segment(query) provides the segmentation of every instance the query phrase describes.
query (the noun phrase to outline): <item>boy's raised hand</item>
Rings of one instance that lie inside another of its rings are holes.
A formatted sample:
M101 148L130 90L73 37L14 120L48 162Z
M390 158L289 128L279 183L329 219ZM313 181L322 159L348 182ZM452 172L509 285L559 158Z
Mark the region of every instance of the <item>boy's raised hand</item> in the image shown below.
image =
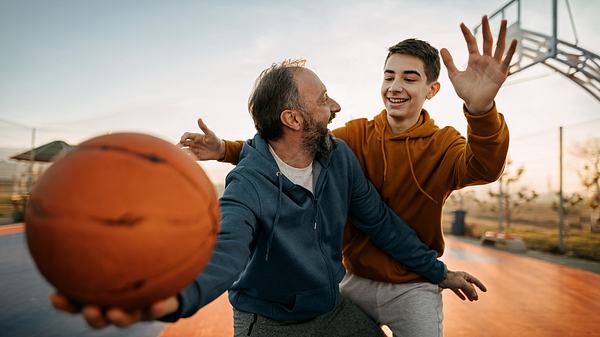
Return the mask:
M513 39L505 56L504 57L507 24L507 20L502 20L495 51L493 51L493 38L487 16L482 17L483 53L480 54L475 37L462 22L460 26L468 48L469 55L467 68L462 72L457 69L449 52L446 48L441 48L441 56L448 71L448 74L457 94L465 103L467 110L472 114L483 114L491 109L496 95L507 77L511 61L517 46L517 41Z

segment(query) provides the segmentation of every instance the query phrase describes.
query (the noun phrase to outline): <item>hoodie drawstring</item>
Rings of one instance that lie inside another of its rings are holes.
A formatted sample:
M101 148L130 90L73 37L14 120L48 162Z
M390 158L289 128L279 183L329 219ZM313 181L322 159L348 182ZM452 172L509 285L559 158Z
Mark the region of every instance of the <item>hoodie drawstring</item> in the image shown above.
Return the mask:
M406 137L405 141L405 145L408 157L410 169L411 171L412 177L416 184L419 190L431 200L436 204L438 204L438 202L425 191L420 185L415 175L412 161L410 153L409 144L408 142L410 137Z
M384 169L383 178L383 182L385 183L387 175L387 161L385 149L384 145L384 141L386 126L387 123L383 123L383 128L381 129L380 136L381 152L382 150L383 158Z
M280 216L280 212L282 201L282 186L283 184L282 173L278 171L276 174L278 177L279 192L278 199L278 205L276 209L275 217L271 231L267 243L266 253L265 257L265 261L268 261L269 255L270 250L273 238L275 233L275 229L278 223Z

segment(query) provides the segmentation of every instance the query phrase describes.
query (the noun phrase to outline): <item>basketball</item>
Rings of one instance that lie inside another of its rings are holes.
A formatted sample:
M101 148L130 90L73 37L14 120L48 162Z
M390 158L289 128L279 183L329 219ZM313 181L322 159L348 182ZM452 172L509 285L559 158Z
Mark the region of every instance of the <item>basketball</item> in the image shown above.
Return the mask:
M25 223L28 248L41 274L61 293L77 303L129 309L140 309L156 301L175 295L194 280L207 264L215 244L218 231L220 215L215 189L201 167L182 150L163 140L149 135L133 133L117 133L97 137L83 142L54 163L41 176L33 188L26 212Z

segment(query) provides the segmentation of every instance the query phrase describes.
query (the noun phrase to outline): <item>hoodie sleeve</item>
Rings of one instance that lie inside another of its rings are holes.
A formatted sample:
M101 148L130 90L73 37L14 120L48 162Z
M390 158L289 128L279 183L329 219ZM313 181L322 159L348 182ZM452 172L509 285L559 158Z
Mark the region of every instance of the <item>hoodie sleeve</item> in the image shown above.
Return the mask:
M372 242L395 259L433 283L440 283L444 279L447 272L445 264L437 259L437 252L432 250L421 241L413 230L385 204L373 185L366 179L355 156L348 149L351 169L350 170L351 187L350 214L354 226L368 235Z
M223 158L218 161L234 164L232 165L237 165L239 161L239 157L242 149L245 142L241 140L233 141L228 140L224 140L225 146L225 154Z
M260 212L260 198L250 183L239 174L234 172L227 177L227 185L223 195L220 200L221 214L221 224L216 245L208 265L195 280L178 295L180 306L178 313L164 321L173 321L179 318L191 316L201 308L215 299L223 293L236 281L246 265L251 252L250 249L254 236L256 225L255 212Z
M482 115L471 115L463 105L464 113L468 123L467 140L456 132L448 136L454 138L448 141L452 143L447 154L447 160L452 161L453 169L452 185L455 190L470 185L487 183L495 181L502 172L508 151L509 141L509 132L503 116L497 112L495 102L493 108L488 112Z

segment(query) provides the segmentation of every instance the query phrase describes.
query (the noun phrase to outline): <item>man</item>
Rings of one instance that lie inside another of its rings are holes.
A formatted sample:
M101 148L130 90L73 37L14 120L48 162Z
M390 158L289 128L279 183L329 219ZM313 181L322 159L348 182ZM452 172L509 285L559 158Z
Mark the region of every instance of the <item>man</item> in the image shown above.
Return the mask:
M332 134L346 142L357 156L362 168L388 205L414 229L422 241L442 255L444 248L441 220L443 204L452 191L466 186L494 182L502 171L508 148L508 130L503 118L496 110L494 99L507 75L509 66L516 47L516 41L512 42L504 58L506 20L502 21L495 52L492 54L493 40L487 17L482 18L483 38L483 54L479 53L475 38L463 23L461 29L468 45L469 61L466 71L457 70L448 51L442 48L442 55L455 91L465 101L464 112L469 125L467 142L453 127L440 129L422 107L425 101L434 97L440 88L438 79L440 62L437 50L424 41L413 39L405 40L390 48L385 61L381 94L385 109L371 120L359 119L348 122L344 127L334 130ZM431 284L376 246L368 236L353 226L347 226L344 238L344 263L348 271L341 285L342 293L357 304L377 321L390 327L395 336L442 336L442 298L437 285ZM196 141L190 144L198 159L220 159L236 164L241 142L221 142L200 119L198 124L205 134L183 135ZM381 298L389 299L381 303Z
M339 292L338 285L345 273L342 263L342 236L347 215L351 217L355 226L369 235L375 244L431 282L462 292L472 300L477 299L477 293L471 283L485 291L485 287L475 278L463 272L448 271L443 263L436 259L437 254L420 242L414 232L384 204L373 187L364 176L355 157L345 144L329 135L327 125L340 110L338 103L327 95L326 87L313 72L294 62L284 62L267 69L260 75L248 105L259 134L244 145L238 166L228 175L225 190L221 202L221 228L213 255L208 265L195 281L178 295L154 304L143 310L128 312L115 308L84 307L83 313L90 326L101 328L111 323L120 326L127 326L140 320L160 318L167 321L190 316L227 290L234 309L234 336L382 336L379 326ZM55 306L61 310L76 311L66 298L56 294L52 299Z

